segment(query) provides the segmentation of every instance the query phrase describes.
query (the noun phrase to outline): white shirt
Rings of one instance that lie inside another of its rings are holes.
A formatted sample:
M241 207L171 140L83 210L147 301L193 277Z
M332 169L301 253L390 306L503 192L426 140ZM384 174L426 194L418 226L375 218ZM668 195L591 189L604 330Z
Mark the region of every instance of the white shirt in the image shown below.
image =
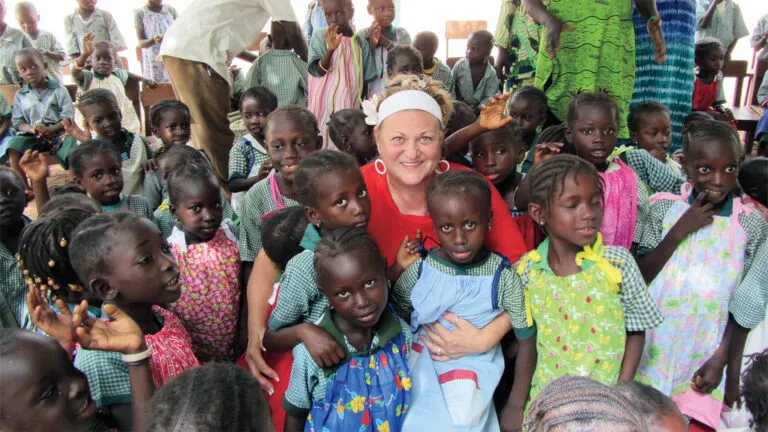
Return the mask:
M268 20L297 22L296 17L289 0L194 0L165 33L159 55L160 59L165 55L207 64L231 85L232 81L228 67L233 58L252 44L257 38Z

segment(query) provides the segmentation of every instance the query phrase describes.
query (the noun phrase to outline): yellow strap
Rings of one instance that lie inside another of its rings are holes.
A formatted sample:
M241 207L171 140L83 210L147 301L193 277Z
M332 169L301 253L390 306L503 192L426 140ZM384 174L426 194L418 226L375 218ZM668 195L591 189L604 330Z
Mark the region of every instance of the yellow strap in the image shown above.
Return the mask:
M623 278L621 273L617 268L612 265L610 261L619 262L624 262L620 260L610 260L603 257L605 249L602 240L602 235L598 234L597 240L592 247L586 246L582 252L577 253L576 258L577 265L581 266L584 259L588 259L596 263L598 267L608 278L612 285L612 290L619 293L619 288L618 284L621 283Z
M158 208L158 210L169 210L169 203L167 198L165 198L161 203Z
M537 262L541 262L541 257L537 250L535 249L526 254L521 261L516 271L518 275L522 275L525 270L526 263L530 261ZM527 286L523 288L524 294L524 305L525 309L527 326L530 327L533 325L532 311L532 307L530 303L529 287ZM529 280L536 276L536 270L531 270L529 276Z

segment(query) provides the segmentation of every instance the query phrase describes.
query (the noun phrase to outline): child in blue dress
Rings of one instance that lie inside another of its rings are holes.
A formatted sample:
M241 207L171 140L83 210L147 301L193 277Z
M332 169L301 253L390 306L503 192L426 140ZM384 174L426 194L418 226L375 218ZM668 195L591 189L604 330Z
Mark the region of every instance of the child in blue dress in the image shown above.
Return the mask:
M456 326L442 317L445 312L452 312L478 328L484 327L505 310L509 315L517 337L521 340L521 354L535 352L533 344L524 342L534 334L526 322L524 292L513 284L514 275L507 260L483 247L485 236L492 226L491 193L489 183L479 174L471 171L455 170L439 175L427 190L427 205L441 245L407 268L397 282L393 292L393 303L400 316L410 317L411 328L419 337L427 334L420 326L438 321L449 330ZM434 361L421 342L415 342L409 362L414 380L414 392L411 407L403 427L404 431L438 430L499 431L499 424L493 402L493 395L504 370L504 359L499 343L487 351L445 361Z
M330 304L317 324L330 334L343 350L343 359L338 366L322 368L303 343L294 348L294 366L283 404L286 409L285 431L399 431L410 403L412 385L407 363L407 356L410 351L411 337L407 324L387 307L389 284L386 274L386 263L373 240L362 227L346 227L329 232L318 243L314 258L314 264L320 289Z

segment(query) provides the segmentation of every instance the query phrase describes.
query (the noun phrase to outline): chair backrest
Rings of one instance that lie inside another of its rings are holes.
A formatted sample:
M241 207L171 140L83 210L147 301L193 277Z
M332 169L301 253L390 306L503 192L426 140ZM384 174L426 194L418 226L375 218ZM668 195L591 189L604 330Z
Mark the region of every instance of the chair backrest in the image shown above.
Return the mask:
M159 83L156 88L152 89L146 86L143 86L140 97L145 121L145 135L151 135L151 129L149 111L152 105L163 100L170 99L177 99L174 91L170 83Z
M748 61L744 60L729 60L722 71L725 78L736 78L736 83L733 101L733 106L740 107L742 103L742 89L745 77L747 77Z
M448 59L449 53L450 40L466 40L474 31L487 29L487 21L446 21L445 31L446 45L446 59Z
M757 98L758 91L763 81L765 76L768 69L768 59L757 59L754 63L754 76L751 82L750 89L748 97L748 103L751 105L759 105Z
M15 99L15 95L17 91L22 87L16 84L2 84L0 87L0 91L10 106L12 105Z

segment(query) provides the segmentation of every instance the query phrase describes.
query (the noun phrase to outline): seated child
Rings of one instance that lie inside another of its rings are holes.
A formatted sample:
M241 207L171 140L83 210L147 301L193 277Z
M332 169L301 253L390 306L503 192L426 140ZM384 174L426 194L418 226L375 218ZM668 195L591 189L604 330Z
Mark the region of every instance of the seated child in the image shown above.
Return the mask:
M411 349L411 333L406 323L387 307L388 285L385 262L376 244L362 227L348 227L328 232L317 244L314 260L318 286L330 305L319 320L318 327L329 334L342 350L341 363L333 366L325 365L312 355L304 343L297 345L293 352L294 364L289 386L284 398L286 412L285 431L295 432L306 430L359 430L359 428L400 431L405 414L410 407L412 383L407 364L407 357Z
M459 60L454 66L452 70L456 99L468 103L476 113L479 113L480 106L486 103L488 99L499 93L500 82L493 67L488 58L491 54L493 35L485 30L479 30L472 33L469 38L467 44L466 57Z
M475 113L470 105L464 102L456 101L453 106L453 110L445 129L445 137L451 137L459 131L475 123L478 117ZM460 141L457 145L449 145L446 139L446 149L447 161L468 167L472 167L471 159L468 154L469 149L467 140Z
M229 158L229 187L232 193L232 203L234 210L241 213L245 193L254 185L265 178L273 168L264 145L264 132L267 116L279 106L277 96L267 87L259 85L250 88L244 92L240 99L239 107L247 133L244 137L236 141L231 148Z
M441 247L430 250L427 255L410 265L397 280L392 293L393 304L399 316L408 318L415 336L426 337L426 332L420 326L438 322L449 330L455 329L455 323L447 321L443 315L450 312L466 320L475 328L483 328L505 310L521 343L521 356L531 356L535 350L526 320L523 289L512 284L514 275L506 258L485 249L483 242L491 224L491 190L487 180L477 173L467 170L453 170L437 176L427 191L427 204ZM413 397L403 425L405 430L460 430L487 431L498 430L498 421L492 397L504 371L504 359L499 341L488 350L445 361L435 361L425 348L424 342L414 336L413 352L409 358L409 366L415 383Z
M25 303L26 290L24 277L18 263L16 256L18 250L20 234L23 228L29 221L23 213L27 203L27 196L25 192L25 185L18 173L6 167L0 167L0 188L3 192L3 198L0 202L0 230L3 234L0 238L0 274L4 280L0 285L0 327L15 327L25 329L33 329Z
M726 102L722 95L722 83L723 79L722 70L725 59L725 51L719 40L709 37L699 39L696 43L694 60L697 68L696 78L694 84L692 111L705 111L717 120L733 122L733 113L723 106Z
M223 218L222 198L219 190L217 177L208 166L194 163L188 163L172 171L166 180L171 214L183 225L181 229L174 227L168 239L173 257L179 266L182 287L180 299L168 306L179 318L191 337L193 349L197 358L203 362L214 361L234 362L235 358L235 345L241 293L240 284L240 260L236 236L231 228L232 221Z
M669 156L672 132L669 112L666 106L657 102L646 102L637 105L631 109L629 116L628 123L631 139L637 148L645 150L655 158L671 167L682 176L682 166Z
M360 31L359 34L368 41L371 53L375 66L376 79L369 84L368 95L375 95L384 91L385 85L393 75L388 75L388 56L394 47L411 45L411 38L407 30L402 27L395 27L393 23L396 17L395 0L368 0L367 11L375 19L371 26Z
M518 167L518 171L524 174L528 172L532 164L536 144L539 137L539 129L543 126L547 119L548 113L547 98L544 92L532 86L522 86L513 93L508 103L507 107L508 115L521 127L522 141L522 147L526 153L525 159Z
M78 5L72 14L65 16L64 23L67 54L74 60L84 52L83 40L88 34L95 41L109 41L114 45L117 51L121 51L126 50L127 46L114 18L108 11L96 8L96 1L92 0L76 0Z
M150 106L149 116L152 135L160 139L162 146L166 147L173 144L186 145L189 141L191 134L191 115L187 106L181 101L174 99L167 99ZM150 170L145 170L143 189L142 195L146 198L151 207L156 210L166 196L165 186L153 159Z
M392 77L399 74L410 74L419 75L423 74L422 60L419 52L413 47L408 45L394 47L388 54L386 65L387 76Z
M19 72L27 84L17 91L13 104L12 122L17 135L8 141L5 152L0 158L8 161L13 169L19 173L26 180L26 176L19 164L21 157L26 150L31 149L49 152L61 160L63 151L63 142L61 137L65 130L61 123L62 119L71 119L74 115L74 108L68 92L65 87L58 82L46 76L47 64L38 50L34 48L25 48L14 54L14 61Z
M423 68L423 73L441 82L446 91L452 94L454 93L454 83L450 68L445 64L435 57L439 43L437 35L429 31L417 33L413 45L420 53L422 58Z
M664 318L651 297L633 256L623 247L604 245L599 228L603 224L603 179L595 166L581 158L570 155L555 155L535 165L528 175L530 193L529 214L537 223L545 228L549 237L534 250L526 254L517 264L515 286L525 290L525 308L528 324L536 326L537 359L518 358L516 368L535 365L535 370L525 369L523 380L516 377L503 417L520 420L530 387L530 397L533 401L528 411L527 418L538 410L536 398L549 394L547 386L554 380L569 374L589 377L607 385L634 378L642 350L645 332L660 324ZM579 213L577 218L571 212Z
M746 207L756 211L768 222L768 158L762 157L748 159L742 165L738 175L738 182L743 192L742 199Z
M336 112L331 115L328 125L331 140L337 145L338 149L355 157L359 165L363 166L376 158L378 154L378 150L373 135L373 126L367 124L365 120L366 116L363 111L356 109L345 109Z
M133 74L124 69L117 67L120 60L117 56L114 46L108 41L95 42L92 35L85 37L83 42L84 50L81 56L73 63L72 76L78 87L78 101L84 92L93 89L106 89L115 95L122 116L121 123L122 127L133 133L140 133L141 123L132 103L128 98L125 91L125 86L129 79L133 78L142 82L150 88L156 87L156 81ZM77 116L77 123L81 128L84 124L84 116ZM83 69L89 60L93 70Z
M48 76L54 79L60 83L63 83L62 64L66 59L66 53L64 48L52 33L38 28L38 25L40 17L33 3L28 1L18 2L15 8L15 15L21 29L27 34L35 48L39 50L48 66Z
M121 126L122 114L115 95L107 89L92 89L79 96L77 103L78 110L85 120L86 131L81 130L74 122L65 120L64 124L67 135L63 147L69 149L75 146L77 141L84 142L91 139L91 131L95 132L98 139L105 140L111 143L119 152L122 162L122 171L124 182L122 192L126 195L141 194L143 190L144 176L144 168L148 160L153 156L147 138L137 133L129 131Z
M736 132L725 123L712 121L695 125L684 135L683 146L686 173L689 180L677 195L667 193L654 195L638 253L638 264L649 286L650 293L664 314L664 322L646 335L646 342L638 371L637 381L648 383L673 398L684 414L709 428L718 428L720 421L725 386L720 378L728 357L730 333L743 332L729 312L729 300L739 295L743 275L748 274L757 251L768 235L768 223L760 216L745 209L740 199L733 194L742 153L740 141Z
M231 364L211 363L206 365L183 372L156 392L148 404L147 421L147 430L155 432L175 432L181 424L186 430L195 431L209 430L213 427L221 431L236 431L253 432L270 430L270 416L264 398L263 390L254 377L244 369Z
M1 93L0 96L0 154L5 153L8 141L15 135L12 127L12 107Z
M120 155L112 143L102 140L90 140L76 147L68 157L72 177L76 184L86 192L88 196L98 203L104 212L112 212L120 210L128 210L153 221L152 211L146 200L140 195L126 195L122 192L124 188L121 166L122 161Z
M261 85L270 88L277 96L277 106L290 105L307 105L308 83L308 64L304 61L291 49L290 44L285 36L277 33L268 37L272 44L272 48L260 51L260 55L253 63L245 77L245 87L249 88Z
M368 41L361 35L353 31L350 22L354 13L351 0L324 0L323 9L330 26L315 31L310 42L308 59L309 69L308 88L309 94L308 109L315 115L322 139L322 148L337 148L330 142L326 125L332 113L345 108L359 108L363 96L373 92L366 92L366 85L379 78Z

